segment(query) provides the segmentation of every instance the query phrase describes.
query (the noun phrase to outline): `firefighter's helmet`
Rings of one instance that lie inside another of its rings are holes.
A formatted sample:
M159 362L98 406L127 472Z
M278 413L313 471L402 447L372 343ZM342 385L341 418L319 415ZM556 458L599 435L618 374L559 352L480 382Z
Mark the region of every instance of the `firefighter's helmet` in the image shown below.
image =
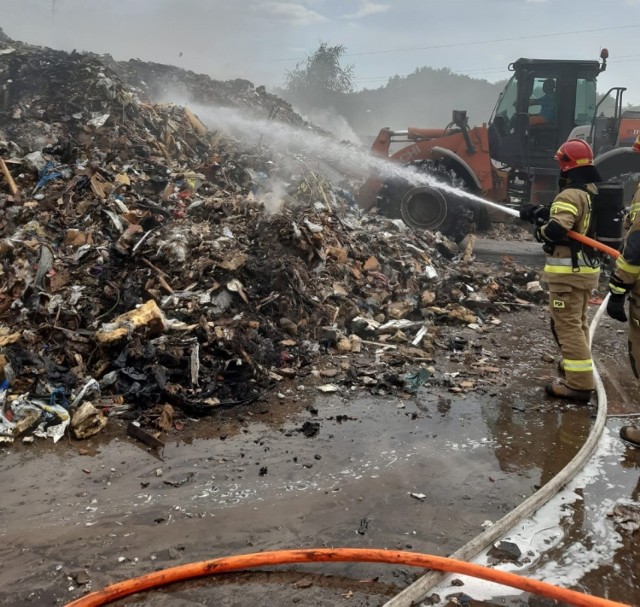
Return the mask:
M565 172L579 167L590 166L594 166L594 161L593 152L590 146L586 141L579 139L570 139L561 145L554 157L559 163L561 172Z

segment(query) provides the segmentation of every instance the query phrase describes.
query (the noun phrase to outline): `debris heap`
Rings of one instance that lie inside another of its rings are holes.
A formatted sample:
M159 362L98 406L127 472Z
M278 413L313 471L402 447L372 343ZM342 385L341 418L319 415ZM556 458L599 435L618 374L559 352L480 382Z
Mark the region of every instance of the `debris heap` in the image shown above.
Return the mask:
M311 126L294 112L290 104L281 98L267 92L264 86L255 87L249 80L239 79L224 82L215 80L204 74L200 74L174 66L132 59L128 61L115 61L108 57L100 56L99 60L103 62L118 75L129 89L142 99L158 101L173 100L177 97L202 106L233 107L241 110L249 115L264 118L268 116L295 126L306 127Z
M343 386L379 389L381 384L410 392L430 376L425 367L435 358L439 325L453 323L479 329L509 303L529 298L526 286L534 277L511 266L499 276L473 263L470 253L437 234L412 232L400 222L357 212L348 191L333 186L303 164L278 195L268 189L269 176L278 171L278 157L260 146L248 147L209 131L188 108L142 101L99 57L6 43L0 62L4 82L0 140L0 432L9 440L32 427L57 440L70 423L77 437L92 435L105 425L100 410L143 409L168 402L190 414L204 414L221 406L250 402L291 380L335 377L330 368L352 356L360 371L343 364ZM158 71L157 65L137 64L130 75ZM232 84L217 93L237 98L237 88ZM324 391L339 390L335 384L322 384Z

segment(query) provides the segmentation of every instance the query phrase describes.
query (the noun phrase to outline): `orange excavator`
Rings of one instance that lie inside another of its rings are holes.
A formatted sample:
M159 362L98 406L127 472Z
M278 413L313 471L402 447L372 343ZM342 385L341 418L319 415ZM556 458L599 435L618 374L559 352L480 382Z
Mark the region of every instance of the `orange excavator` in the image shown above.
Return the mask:
M393 217L400 217L410 226L419 229L438 230L457 240L477 228L485 228L495 216L467 197L455 194L455 188L513 208L525 203L548 204L556 194L559 174L554 155L561 143L570 137L582 137L591 144L596 155L595 163L604 180L610 183L618 199L626 198L625 187L631 188L640 176L640 155L633 153L631 147L640 130L640 112L622 112L623 87L612 88L597 103L596 84L598 75L606 69L608 50L602 49L601 61L519 59L508 67L514 73L499 98L488 125L469 128L466 111L454 110L451 123L442 129L410 128L400 131L382 128L371 147L372 154L415 169L434 178L418 185L414 180L373 174L361 187L358 197L359 206L366 210L377 207L378 211ZM454 187L442 188L438 183Z

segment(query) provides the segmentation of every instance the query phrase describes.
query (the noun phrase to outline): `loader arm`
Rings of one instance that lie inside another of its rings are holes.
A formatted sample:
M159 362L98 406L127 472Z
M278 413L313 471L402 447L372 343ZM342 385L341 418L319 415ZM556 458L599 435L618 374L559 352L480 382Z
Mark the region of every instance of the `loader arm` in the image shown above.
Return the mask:
M485 127L477 127L470 129L453 130L443 129L410 129L403 131L393 131L387 128L381 130L372 147L372 153L378 157L388 158L392 164L408 165L421 160L436 159L442 156L442 150L448 150L454 167L456 158L462 159L457 168L473 192L485 194L491 199L502 199L494 187L494 176L489 151L488 132ZM375 206L377 195L386 178L394 174L391 169L388 174L376 174L371 176L360 189L358 203L361 208L367 210ZM388 155L393 142L409 144Z

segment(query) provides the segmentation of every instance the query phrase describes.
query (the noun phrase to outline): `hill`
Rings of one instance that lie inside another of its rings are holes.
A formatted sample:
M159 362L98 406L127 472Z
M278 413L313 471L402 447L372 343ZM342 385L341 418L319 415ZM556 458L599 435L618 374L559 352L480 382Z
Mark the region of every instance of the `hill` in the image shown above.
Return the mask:
M396 76L390 79L386 85L377 89L367 89L345 96L344 115L357 133L364 135L375 135L381 127L388 126L401 129L410 126L444 126L450 121L452 109L467 110L470 125L479 125L488 120L500 94L504 86L504 82L494 83L454 73L447 68L437 69L423 67L406 77Z

